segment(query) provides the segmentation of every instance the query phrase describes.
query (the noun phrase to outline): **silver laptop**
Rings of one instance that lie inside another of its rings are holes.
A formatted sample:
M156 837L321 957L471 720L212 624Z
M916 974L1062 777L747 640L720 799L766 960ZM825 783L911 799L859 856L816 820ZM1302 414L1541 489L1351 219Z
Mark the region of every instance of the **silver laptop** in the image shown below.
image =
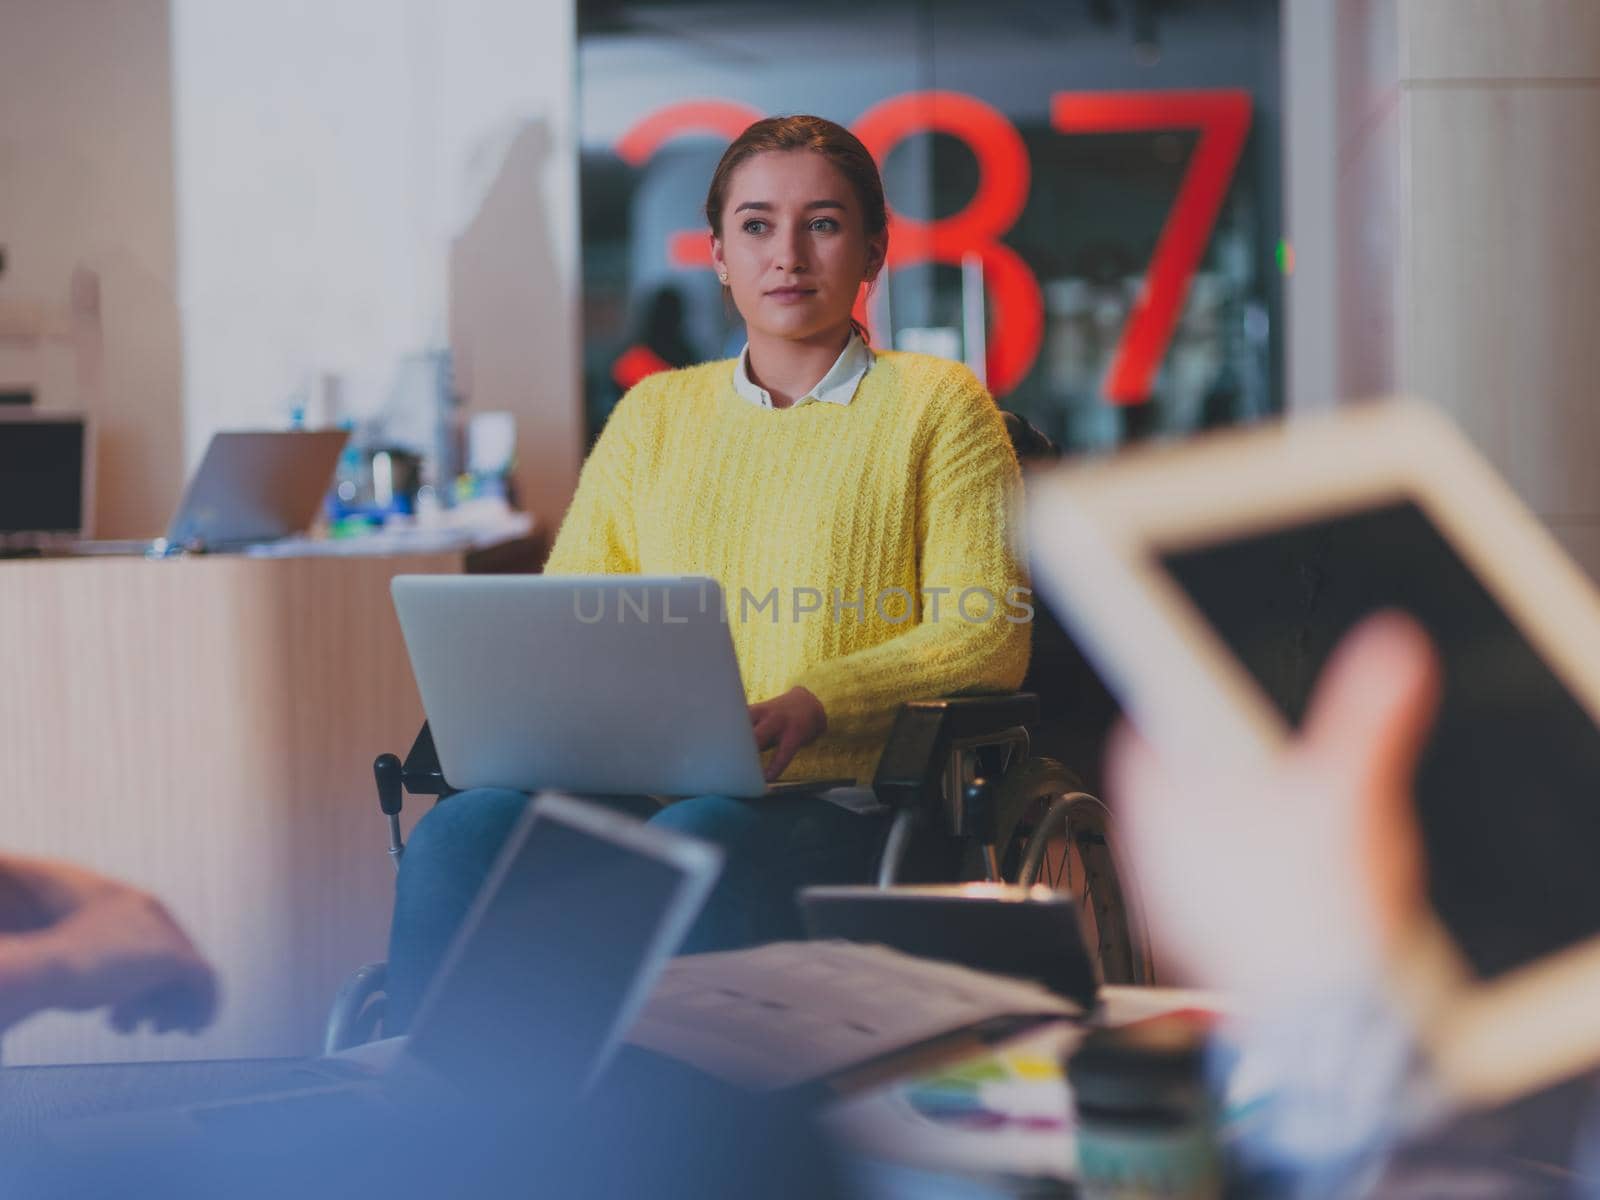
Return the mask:
M454 788L500 786L532 791L548 788L585 794L718 795L753 797L789 791L820 791L853 783L850 779L800 780L766 784L719 588L712 579L637 576L397 576L391 590L445 780Z
M349 434L344 430L220 432L214 435L167 529L166 540L171 546L227 549L276 540L308 529L328 489Z
M188 483L163 539L79 542L71 550L80 555L144 553L155 555L185 551L229 551L278 540L308 530L331 483L349 432L344 430L228 431L213 435L200 464Z
M274 1120L303 1121L347 1115L353 1107L411 1101L446 1106L462 1099L518 1110L565 1109L581 1096L603 1071L697 916L719 873L722 853L711 845L566 797L548 794L535 799L514 829L420 1005L410 1034L330 1059L206 1063L211 1086L227 1090L228 1099L148 1095L146 1102L167 1106L66 1121L54 1129L66 1143L101 1147L264 1128ZM140 1096L143 1079L161 1089L166 1063L51 1068L81 1092L85 1078L121 1101Z

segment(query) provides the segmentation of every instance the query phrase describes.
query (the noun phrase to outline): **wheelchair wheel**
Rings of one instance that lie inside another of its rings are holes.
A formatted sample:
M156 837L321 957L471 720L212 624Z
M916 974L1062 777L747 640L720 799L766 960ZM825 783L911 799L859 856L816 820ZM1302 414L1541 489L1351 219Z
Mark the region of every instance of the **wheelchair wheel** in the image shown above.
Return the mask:
M387 964L380 961L358 968L342 986L336 996L325 1028L323 1054L330 1055L373 1040L380 1035L386 1006Z
M1063 765L1045 758L1029 758L1005 773L996 784L994 797L1001 875L1005 880L1026 886L1040 883L1075 897L1084 922L1086 940L1096 955L1103 982L1114 984L1146 984L1152 981L1151 963L1142 925L1129 905L1107 837L1108 812L1103 802L1083 791L1077 777Z

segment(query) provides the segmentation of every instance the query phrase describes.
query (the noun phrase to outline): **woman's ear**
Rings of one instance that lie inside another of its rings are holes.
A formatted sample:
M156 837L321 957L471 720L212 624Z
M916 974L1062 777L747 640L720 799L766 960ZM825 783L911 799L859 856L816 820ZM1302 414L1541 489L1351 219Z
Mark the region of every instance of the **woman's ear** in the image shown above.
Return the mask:
M714 233L708 233L711 259L713 268L721 280L726 281L727 273L727 268L723 254L723 250L720 238Z
M875 281L885 263L888 241L888 231L885 229L869 236L867 242L867 260L863 280L869 284Z

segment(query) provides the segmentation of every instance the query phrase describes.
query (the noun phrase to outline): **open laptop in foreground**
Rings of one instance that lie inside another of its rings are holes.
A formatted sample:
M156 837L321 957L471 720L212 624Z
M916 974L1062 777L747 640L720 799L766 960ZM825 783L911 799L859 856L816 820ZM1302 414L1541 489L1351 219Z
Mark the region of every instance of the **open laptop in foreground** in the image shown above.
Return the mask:
M1100 980L1088 949L1078 905L1072 896L1043 885L1028 887L996 883L908 884L884 888L867 885L815 885L802 889L798 900L809 939L837 939L889 947L907 954L954 963L972 969L1035 981L1076 1002L1086 1014L1095 1011Z
M333 478L348 431L230 431L214 434L162 538L152 542L140 540L78 542L70 552L81 555L145 553L157 555L185 551L227 552L303 533L310 526Z
M185 1103L179 1095L147 1096L144 1110L60 1123L54 1131L71 1145L165 1144L220 1135L278 1117L294 1120L336 1119L355 1109L413 1101L446 1107L460 1100L514 1111L570 1107L602 1072L707 898L721 865L716 848L569 798L547 794L534 800L509 839L422 1002L410 1034L379 1047L389 1051L378 1069L339 1059L206 1063L214 1092L182 1107L148 1108ZM81 1088L138 1097L141 1072L157 1086L180 1064L142 1063L12 1070L53 1072L69 1087L76 1072ZM82 1112L81 1097L64 1104ZM238 1067L232 1078L216 1068Z
M530 792L546 788L591 795L752 796L850 786L850 779L765 782L718 583L706 578L631 576L397 576L392 582L393 598L444 777L453 789L496 785Z

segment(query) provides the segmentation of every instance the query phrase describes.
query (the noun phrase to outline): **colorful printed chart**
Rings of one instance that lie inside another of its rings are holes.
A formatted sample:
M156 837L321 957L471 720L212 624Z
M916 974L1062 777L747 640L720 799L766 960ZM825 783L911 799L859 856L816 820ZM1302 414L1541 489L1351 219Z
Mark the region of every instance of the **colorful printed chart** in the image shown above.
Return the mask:
M935 1123L969 1130L1011 1130L1064 1135L1071 1127L1070 1103L1059 1061L1023 1046L964 1062L953 1068L915 1081L901 1088L903 1099L918 1116Z
M1084 1034L1073 1022L1052 1023L944 1067L869 1091L833 1106L823 1119L829 1128L868 1159L967 1174L1073 1179L1077 1166L1071 1094L1061 1065ZM1224 1007L1211 994L1170 989L1107 988L1102 991L1108 1023L1124 1025L1157 1019L1215 1020ZM1252 1072L1236 1070L1227 1103L1226 1124L1231 1130L1265 1101L1265 1094L1247 1078Z
M869 1156L935 1169L1070 1179L1075 1171L1071 1100L1059 1062L1082 1033L1069 1023L1058 1023L931 1073L878 1089L835 1106L824 1119L848 1143Z

